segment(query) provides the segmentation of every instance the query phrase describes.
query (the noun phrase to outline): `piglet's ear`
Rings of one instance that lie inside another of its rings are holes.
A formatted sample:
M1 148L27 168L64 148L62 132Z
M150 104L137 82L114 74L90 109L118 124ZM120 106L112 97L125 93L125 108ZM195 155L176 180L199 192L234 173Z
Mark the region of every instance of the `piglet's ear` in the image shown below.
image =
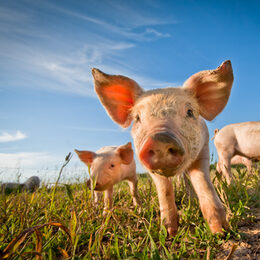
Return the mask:
M214 119L225 107L229 98L232 86L233 80L233 73L231 63L229 60L222 63L217 69L213 70L202 71L195 74L190 77L184 84L184 88L189 90L197 99L199 104L201 116L210 121Z
M134 154L133 151L132 146L130 141L129 143L128 143L124 145L119 146L116 151L120 157L123 163L126 164L130 164L132 162Z
M91 151L79 151L75 149L75 151L82 162L83 162L87 165L91 164L96 156L96 153L95 153Z
M131 79L123 76L117 75L109 75L104 73L99 70L94 68L92 70L92 74L94 78L95 90L102 104L105 108L110 117L118 124L125 128L129 126L132 120L130 116L130 111L139 95L140 95L144 92L137 83Z
M219 129L215 129L214 132L214 136L210 139L213 140L214 140L219 131Z

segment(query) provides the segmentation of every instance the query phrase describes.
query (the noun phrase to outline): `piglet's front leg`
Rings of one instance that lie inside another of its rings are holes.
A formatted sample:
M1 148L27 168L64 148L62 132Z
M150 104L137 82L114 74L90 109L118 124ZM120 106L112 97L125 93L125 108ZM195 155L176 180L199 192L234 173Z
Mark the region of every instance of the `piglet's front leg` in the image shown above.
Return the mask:
M173 186L170 179L164 176L154 174L150 173L151 176L156 186L159 201L160 209L161 221L162 223L166 228L170 236L174 236L177 234L178 224L178 217L177 208L175 202L175 198L173 188Z
M128 183L130 190L130 192L132 196L134 206L141 205L139 198L138 190L137 185L137 178L135 177L133 178L129 180L128 179Z
M112 208L113 204L113 186L111 187L106 190L105 189L104 196L104 213L105 213Z
M224 207L221 202L218 196L210 179L209 166L209 158L206 154L208 154L208 147L205 147L205 153L204 153L205 157L201 156L198 160L193 163L189 169L189 174L191 182L199 199L200 206L204 217L207 222L208 222L210 229L213 234L218 232L222 233L222 228L228 229L228 224L226 220L226 215Z

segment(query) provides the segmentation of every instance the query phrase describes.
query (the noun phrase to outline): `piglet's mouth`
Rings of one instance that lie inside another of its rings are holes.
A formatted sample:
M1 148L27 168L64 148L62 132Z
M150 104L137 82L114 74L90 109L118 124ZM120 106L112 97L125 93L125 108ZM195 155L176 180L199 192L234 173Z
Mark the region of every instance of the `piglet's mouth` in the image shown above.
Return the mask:
M167 176L172 176L176 174L177 169L183 164L184 160L185 151L181 143L177 137L171 133L167 132L160 132L152 135L148 137L142 146L139 154L139 158L146 168L152 172L155 172L162 175Z

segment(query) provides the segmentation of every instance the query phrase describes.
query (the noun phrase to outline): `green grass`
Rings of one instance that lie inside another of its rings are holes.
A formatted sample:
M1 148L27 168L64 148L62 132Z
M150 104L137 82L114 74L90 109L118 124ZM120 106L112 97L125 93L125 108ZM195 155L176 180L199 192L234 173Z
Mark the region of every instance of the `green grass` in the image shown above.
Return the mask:
M216 173L213 166L211 172L214 184L227 210L231 230L226 232L224 236L212 235L202 216L196 197L190 196L183 182L177 185L175 179L172 184L175 186L176 202L180 215L178 234L173 238L168 238L165 228L160 226L160 215L158 201L155 186L148 175L140 175L138 185L142 206L134 208L132 202L127 183L123 182L115 186L113 209L103 216L103 202L95 206L91 197L91 192L84 183L65 185L59 185L49 189L45 186L33 193L22 193L6 195L2 194L0 198L0 259L5 255L11 259L33 259L36 255L37 259L63 259L67 256L71 259L184 259L188 258L203 259L213 259L216 253L221 249L221 245L231 238L239 241L241 237L238 228L241 223L249 223L254 222L253 209L260 208L259 172L255 170L250 176L243 167L232 168L235 179L234 184L229 187Z

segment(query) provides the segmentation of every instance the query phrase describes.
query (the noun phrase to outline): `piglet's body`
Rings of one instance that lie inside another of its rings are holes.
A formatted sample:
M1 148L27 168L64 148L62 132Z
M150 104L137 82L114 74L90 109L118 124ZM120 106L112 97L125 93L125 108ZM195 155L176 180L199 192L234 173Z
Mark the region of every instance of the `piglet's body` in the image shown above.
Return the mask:
M233 80L233 75L230 61L226 61L214 70L202 71L195 74L188 79L181 88L168 88L145 91L133 80L123 76L106 74L97 69L92 69L95 85L95 89L102 103L110 117L117 123L123 127L128 127L133 120L132 134L137 154L141 162L149 172L156 186L159 200L162 222L166 227L170 235L176 235L178 224L177 211L172 184L168 177L187 171L199 199L202 212L209 225L212 232L222 232L222 228L228 228L224 209L211 182L209 172L209 149L208 145L209 137L207 126L203 118L210 120L214 119L224 108L229 98Z
M242 156L243 162L242 163L246 162L248 164L252 160L260 160L260 120L255 122L247 122L232 124L226 126L220 130L216 129L215 132L214 141L218 154L219 159L218 166L218 171L223 173L226 179L228 184L230 184L232 180L231 169L232 160L235 155L239 155Z
M252 160L247 158L243 156L237 155L233 156L230 162L231 165L237 165L241 164L245 166L246 166L247 169L250 174L252 169L253 164ZM220 163L221 162L218 162L216 168L216 170L220 173L222 173L221 167L222 167Z
M252 161L252 160L245 157L239 155L235 155L231 160L231 165L235 165L242 164L246 166L249 173L251 172L253 162Z
M105 192L105 209L108 209L112 207L113 186L123 180L127 180L130 188L130 191L133 197L133 201L134 205L138 204L137 178L136 171L136 165L134 160L133 151L130 143L120 146L109 146L103 147L96 152L86 151L81 151L75 150L82 162L83 162L87 165L91 165L91 177L87 184L90 186L92 180L92 184L94 187L95 201L96 203L100 196L101 192Z

